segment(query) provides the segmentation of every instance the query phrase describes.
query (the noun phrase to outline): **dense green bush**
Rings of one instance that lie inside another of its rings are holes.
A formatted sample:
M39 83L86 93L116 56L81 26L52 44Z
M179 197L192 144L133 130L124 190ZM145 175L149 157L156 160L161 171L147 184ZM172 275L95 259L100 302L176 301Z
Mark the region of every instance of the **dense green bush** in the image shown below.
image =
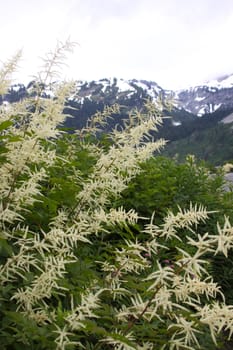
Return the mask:
M133 208L138 212L140 216L147 217L154 215L154 222L159 226L162 222L164 217L170 209L174 214L178 211L179 207L188 208L191 201L200 205L203 205L213 212L208 221L199 226L199 233L211 232L217 234L217 223L224 224L224 215L229 217L232 223L233 219L233 191L228 192L224 191L225 185L224 173L221 168L215 169L204 162L199 162L195 160L193 156L189 156L184 163L180 163L175 160L159 156L156 156L141 164L142 172L135 177L129 184L127 189L123 192L121 197L117 202L118 205L123 205L127 209ZM211 268L214 279L221 285L228 303L233 303L233 292L231 287L233 279L232 269L233 263L232 251L230 251L227 259L224 255L219 254L211 258L212 262ZM180 236L182 239L185 232L180 232Z
M224 205L226 201L222 190L224 183L224 179L220 169L213 174L214 169L210 169L206 163L198 162L190 155L184 163L179 163L175 160L159 156L151 158L146 162L141 165L142 172L134 178L122 195L124 205L129 208L133 207L141 214L145 216L151 216L154 211L157 218L163 218L168 209L176 211L178 206L189 207L190 200L196 203L207 205L210 210L220 210L221 205L219 201ZM227 208L224 207L224 212L221 211L221 217Z
M159 187L152 187L157 199L153 209L153 199L149 199L147 191L150 180L145 178L146 191L137 189L145 202L142 210L140 195L135 201L139 214L130 205L130 196L135 194L133 178L140 182L141 165L153 156L164 144L163 140L154 141L150 135L162 121L160 108L149 102L145 103L146 114L136 110L130 114L122 129L114 129L112 133L101 138L95 138L96 132L100 137L101 127L111 114L117 112L117 106L105 108L103 112L95 114L86 127L69 136L60 127L66 117L63 112L66 101L72 92L72 83L53 83L54 99L44 99L43 89L55 79L56 63L62 60L64 51L73 47L71 43L57 47L54 53L45 60L45 71L40 74L35 84L35 98L0 110L0 139L1 147L0 170L1 179L0 188L0 318L1 322L0 335L1 350L75 349L102 350L197 349L212 349L222 344L225 334L230 337L233 330L233 306L226 305L221 289L211 277L210 255L221 253L226 257L233 244L233 230L227 218L221 221L216 231L204 232L203 225L217 213L206 209L197 193L192 192L198 181L196 175L192 177L193 172L200 172L200 178L207 176L194 164L180 168L164 159L151 161L150 168L154 163L158 172L153 174L161 181ZM4 94L10 81L10 75L17 61L13 59L4 66L0 74L0 93ZM171 166L181 178L178 182L167 175ZM118 201L122 194L125 199L125 206ZM197 199L198 204L190 204L190 199ZM212 204L211 194L206 204ZM172 193L166 190L173 187Z

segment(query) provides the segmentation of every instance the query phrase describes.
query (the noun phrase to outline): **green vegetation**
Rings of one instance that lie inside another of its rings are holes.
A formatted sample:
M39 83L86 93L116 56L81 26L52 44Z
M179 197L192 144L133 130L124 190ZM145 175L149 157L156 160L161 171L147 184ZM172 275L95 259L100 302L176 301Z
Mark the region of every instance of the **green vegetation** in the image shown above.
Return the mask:
M134 110L123 123L124 127L105 134L101 132L112 114L118 113L118 106L105 107L102 113L96 113L84 127L70 135L61 128L66 117L63 112L73 88L71 83L57 84L54 92L56 97L52 99L43 99L43 88L56 79L56 73L66 52L72 49L72 43L58 44L54 53L49 54L45 62L44 72L39 75L33 98L0 110L0 142L1 146L0 169L0 342L2 350L73 350L77 349L98 350L173 350L222 348L233 331L233 319L232 292L226 292L231 281L228 275L232 265L233 229L231 225L232 215L232 193L225 193L222 188L223 180L221 173L213 175L204 164L199 164L191 156L183 165L169 159L154 156L166 143L162 140L153 141L153 136L162 121L161 110L147 100L143 112ZM0 93L4 94L10 82L10 76L17 63L17 57L4 65L1 72Z
M228 216L231 222L233 221L233 192L226 192L223 190L225 181L221 168L215 169L204 162L197 162L193 156L188 156L184 163L180 163L175 160L166 157L156 156L141 165L142 172L135 177L123 193L117 204L122 205L127 209L133 208L143 217L150 217L154 214L154 222L159 226L163 221L164 216L170 211L177 213L179 207L188 208L190 201L199 205L203 205L214 212L206 223L199 226L199 233L211 232L217 234L217 223L224 224L224 215ZM233 292L230 287L233 280L232 268L233 260L232 250L227 259L221 254L211 258L211 267L214 278L221 286L228 303L233 303ZM180 237L187 233L180 232Z
M224 163L233 159L233 144L232 129L230 125L219 124L209 128L201 131L197 131L193 132L190 136L176 141L171 142L166 148L163 154L170 157L176 157L179 161L183 162L188 154L193 154L196 158L200 160L204 160L214 165L220 165Z

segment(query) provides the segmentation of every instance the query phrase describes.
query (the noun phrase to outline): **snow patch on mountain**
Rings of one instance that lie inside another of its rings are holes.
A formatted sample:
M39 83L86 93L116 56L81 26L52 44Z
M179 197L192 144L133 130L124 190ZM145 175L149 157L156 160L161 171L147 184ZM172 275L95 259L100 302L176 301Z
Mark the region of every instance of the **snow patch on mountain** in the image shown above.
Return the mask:
M118 79L117 82L117 86L119 90L119 92L131 91L135 91L135 88L134 88L130 85L128 81L122 79Z
M205 83L203 84L206 86L210 88L224 89L231 88L233 87L233 74L229 75L215 79L212 80Z
M219 108L224 109L233 109L233 74L226 76L209 81L197 86L186 89L180 90L175 92L176 103L178 108L182 108L196 115L201 116L207 113L212 113L218 110Z
M196 98L195 96L195 101L199 101L197 102L204 100L205 99L205 95L204 97L201 97L197 96Z
M195 115L200 117L207 113L212 113L216 111L220 108L222 109L233 110L233 74L218 78L197 86L176 91L166 90L153 81L141 80L134 79L128 80L121 78L105 78L94 81L89 81L81 80L75 82L75 91L68 101L82 105L87 101L93 101L97 103L104 103L111 104L117 102L121 104L135 98L135 101L145 100L147 97L154 101L158 100L158 97L171 100L174 107L180 110L184 110ZM28 95L33 95L35 82L31 82L27 87L21 84L14 84L9 90L8 96L0 97L0 103L3 104L3 100L13 102L21 99ZM54 98L53 88L56 84L44 88L44 98Z
M233 121L233 113L229 114L228 116L221 120L222 123L227 124L232 123Z
M180 126L182 123L179 121L172 120L172 125L175 126Z

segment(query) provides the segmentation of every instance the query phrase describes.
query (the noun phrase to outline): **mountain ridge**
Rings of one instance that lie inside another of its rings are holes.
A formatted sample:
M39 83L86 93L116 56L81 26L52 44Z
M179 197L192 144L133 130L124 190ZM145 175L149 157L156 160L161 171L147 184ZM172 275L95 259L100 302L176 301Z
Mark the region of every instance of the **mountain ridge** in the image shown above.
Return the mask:
M76 81L74 94L68 99L65 107L64 112L72 115L74 118L67 118L64 127L68 127L71 131L85 126L87 121L92 115L98 111L102 112L106 105L112 105L117 102L120 107L120 113L112 117L103 131L107 132L111 130L117 125L120 125L127 116L129 111L136 107L140 109L144 106L145 99L150 99L155 102L158 98L163 101L169 99L173 100L173 110L163 110L163 114L171 118L165 118L161 127L156 137L162 137L171 142L166 146L169 156L175 156L179 153L184 160L186 150L190 153L195 154L195 149L198 157L202 157L206 160L211 159L212 162L217 164L229 159L233 159L232 129L233 123L232 112L233 114L233 75L226 77L219 82L214 81L207 84L176 91L166 90L155 82L151 81L133 79L129 80L113 78L106 78L98 80L88 81ZM33 97L33 88L36 82L31 82L26 86L19 84L15 84L11 86L7 94L0 97L0 104L6 104L18 101L27 97ZM53 88L56 82L50 86L43 86L42 98L54 98ZM216 146L218 149L218 160L216 157ZM212 141L208 142L207 137Z
M149 98L154 101L159 97L163 99L172 99L174 106L178 109L183 109L189 113L201 116L208 113L212 113L219 109L228 109L233 107L233 73L189 88L174 90L165 89L155 82L146 80L115 78L105 78L91 81L85 80L76 81L75 85L76 90L74 94L70 99L77 103L83 105L84 99L88 99L97 102L105 101L107 98L107 103L115 103L122 99L129 100L133 96L139 98ZM30 94L30 88L34 82L30 82L26 87L24 84L15 84L11 86L8 94L0 98L0 103L14 102ZM45 89L45 97L53 97L52 90Z

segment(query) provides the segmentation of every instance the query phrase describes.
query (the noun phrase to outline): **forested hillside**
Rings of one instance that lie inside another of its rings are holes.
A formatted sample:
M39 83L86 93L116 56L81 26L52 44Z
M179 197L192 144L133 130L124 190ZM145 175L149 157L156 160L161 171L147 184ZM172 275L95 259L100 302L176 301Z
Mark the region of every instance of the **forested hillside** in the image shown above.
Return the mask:
M219 165L233 160L233 136L232 123L223 124L222 120L231 113L231 110L223 111L219 110L212 114L204 116L193 121L184 123L174 129L170 128L161 129L161 135L169 141L163 154L170 157L174 157L181 162L190 154L195 155L197 159L206 161L213 165Z
M223 119L232 113L231 94L233 100L233 88L222 88L200 87L187 91L177 93L180 99L177 103L177 96L174 97L174 92L164 90L155 83L146 81L140 81L136 80L126 81L114 78L113 80L103 79L99 81L85 82L75 82L74 90L64 106L64 112L72 116L64 121L63 125L71 134L74 130L83 128L91 116L96 113L102 113L106 105L110 107L116 104L120 107L113 113L106 124L102 127L106 133L110 132L115 126L122 127L125 119L136 108L143 111L145 100L156 101L160 101L163 112L163 127L158 129L158 136L163 137L170 142L164 154L172 157L176 156L182 162L188 154L193 154L199 159L203 159L217 165L232 160L231 124L229 123L224 126L220 123ZM0 103L7 108L8 103L13 103L21 101L27 98L35 98L36 90L36 82L32 81L27 87L21 84L12 85L5 94L0 97ZM41 81L41 87L43 91L42 97L46 99L53 98L56 87L56 82L44 87ZM205 114L203 111L209 109L202 106L204 102L207 107L209 98L212 102L216 100L216 108L211 108L216 111ZM193 114L184 108L193 105ZM201 109L203 110L200 116L197 115ZM170 108L166 109L169 102ZM195 115L195 108L198 108Z

